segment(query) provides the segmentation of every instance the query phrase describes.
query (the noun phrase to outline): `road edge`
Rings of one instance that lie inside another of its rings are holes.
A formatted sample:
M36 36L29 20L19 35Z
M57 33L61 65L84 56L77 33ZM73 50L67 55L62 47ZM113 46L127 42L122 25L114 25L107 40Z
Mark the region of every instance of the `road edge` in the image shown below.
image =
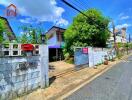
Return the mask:
M97 78L104 73L110 69L115 65L119 63L123 60L127 59L128 57L132 55L131 53L130 55L128 55L121 58L123 59L119 59L115 64L111 65L100 71L96 73L86 81L81 84L67 93L57 98L57 100L62 100L69 96L84 86L92 81Z

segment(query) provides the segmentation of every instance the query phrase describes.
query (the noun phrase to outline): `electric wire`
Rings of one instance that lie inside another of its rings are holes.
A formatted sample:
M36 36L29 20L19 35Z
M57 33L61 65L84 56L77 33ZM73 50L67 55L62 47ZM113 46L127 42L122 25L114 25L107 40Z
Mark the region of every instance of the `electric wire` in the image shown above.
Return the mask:
M91 8L86 4L88 3L85 3L79 0L74 0L83 7L84 7L86 11L88 8Z
M85 17L89 17L87 15L77 8L76 7L65 0L60 0L70 7L84 15Z
M72 4L76 7L80 9L78 10L84 11L86 9L84 7L79 5L78 3L74 2L72 0L70 1L71 3Z

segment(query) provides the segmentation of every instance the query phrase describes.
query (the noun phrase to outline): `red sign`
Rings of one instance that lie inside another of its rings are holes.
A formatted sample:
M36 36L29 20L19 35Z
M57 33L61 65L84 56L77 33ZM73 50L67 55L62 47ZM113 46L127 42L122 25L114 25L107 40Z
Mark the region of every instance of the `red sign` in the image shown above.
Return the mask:
M6 16L11 17L15 17L17 14L17 10L15 5L14 4L10 4L6 9Z
M82 52L85 54L88 54L88 48L82 48Z
M34 46L31 44L22 44L21 47L22 51L33 51L34 50Z

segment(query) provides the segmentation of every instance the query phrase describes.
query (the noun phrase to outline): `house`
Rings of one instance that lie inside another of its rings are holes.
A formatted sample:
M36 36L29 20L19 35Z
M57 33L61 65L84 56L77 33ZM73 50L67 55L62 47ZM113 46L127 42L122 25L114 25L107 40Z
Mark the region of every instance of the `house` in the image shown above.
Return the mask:
M127 43L126 34L126 28L122 28L120 29L115 29L116 39L116 43ZM114 39L112 31L111 34L109 41L108 39L108 44L114 43Z
M5 34L3 34L6 40L7 40L11 41L16 39L16 37L7 19L3 17L0 16L0 22L3 23L3 25L2 23L3 28L7 30L8 31L3 33ZM7 32L8 32L8 33L7 34ZM0 32L0 34L1 34L1 33ZM11 34L8 34L9 33Z
M49 29L47 33L46 34L48 38L47 45L48 43L49 49L49 59L50 63L52 61L64 60L63 52L64 42L64 35L65 29L63 28L58 27L54 26L50 29Z

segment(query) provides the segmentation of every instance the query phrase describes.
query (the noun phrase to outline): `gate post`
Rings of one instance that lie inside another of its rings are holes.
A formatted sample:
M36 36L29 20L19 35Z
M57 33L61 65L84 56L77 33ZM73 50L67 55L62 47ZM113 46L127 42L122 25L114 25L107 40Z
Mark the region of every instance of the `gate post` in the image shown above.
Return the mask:
M48 46L47 46L43 44L42 45L41 44L39 48L40 56L40 78L41 88L44 88L49 86L49 78L48 74L49 68L49 57Z
M94 52L93 47L89 47L89 55L88 53L89 59L89 67L94 67Z

